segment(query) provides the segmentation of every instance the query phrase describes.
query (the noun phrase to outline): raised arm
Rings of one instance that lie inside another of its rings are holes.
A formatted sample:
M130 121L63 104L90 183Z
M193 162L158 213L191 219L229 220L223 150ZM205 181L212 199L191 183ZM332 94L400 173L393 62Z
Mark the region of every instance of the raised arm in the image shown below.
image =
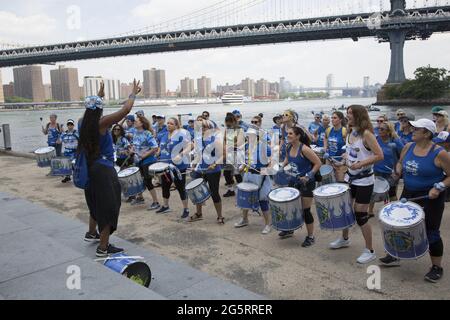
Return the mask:
M109 115L105 116L100 119L100 131L105 131L114 124L125 118L129 113L133 107L136 96L141 91L140 82L134 79L133 84L133 89L131 94L129 98L120 110ZM98 95L103 98L104 96L104 85L102 82Z

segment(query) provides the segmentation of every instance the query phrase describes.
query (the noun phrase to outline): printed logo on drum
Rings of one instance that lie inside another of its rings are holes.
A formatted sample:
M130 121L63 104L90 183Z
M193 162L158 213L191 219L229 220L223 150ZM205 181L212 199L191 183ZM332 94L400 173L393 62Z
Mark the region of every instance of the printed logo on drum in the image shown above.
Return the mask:
M69 275L66 281L66 285L67 289L72 290L81 290L81 269L79 266L75 265L69 265L66 270L66 274Z
M379 266L375 265L370 265L367 269L366 273L370 275L366 283L368 289L371 290L381 290L381 270Z
M406 162L406 166L405 170L409 173L416 176L418 175L419 165L416 161L412 160Z

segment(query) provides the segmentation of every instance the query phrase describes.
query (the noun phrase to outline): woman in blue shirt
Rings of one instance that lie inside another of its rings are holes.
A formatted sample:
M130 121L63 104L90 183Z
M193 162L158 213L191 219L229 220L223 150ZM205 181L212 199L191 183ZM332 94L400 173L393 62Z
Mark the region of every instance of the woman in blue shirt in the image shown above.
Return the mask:
M413 131L414 131L412 126L410 125L410 121L416 120L414 119L416 118L412 115L405 115L400 118L399 123L400 121L400 128L397 132L398 135L403 144L407 145L405 144L412 142Z
M59 157L61 156L62 146L60 137L63 130L62 125L56 122L58 116L54 113L50 115L50 121L51 122L47 123L46 128L42 127L42 131L44 135L47 135L47 140L48 146L53 147L54 147L56 152L56 156Z
M196 132L194 147L195 153L195 158L193 162L195 166L193 178L203 178L208 183L214 205L217 215L217 222L220 224L224 224L224 218L222 215L222 204L219 192L222 165L223 161L223 138L220 133L215 128L214 124L208 120L198 120L198 123L201 124L202 132ZM202 205L196 205L197 212L191 216L189 221L193 222L203 219L202 210Z
M79 136L77 130L73 129L75 125L74 120L68 119L67 124L68 130L61 135L61 138L62 146L64 146L64 157L66 157L72 160L75 158L75 154L78 146ZM65 183L71 180L70 176L67 176L60 182Z
M332 115L332 126L327 129L325 135L324 144L324 148L326 152L325 158L330 158L341 163L342 159L342 155L346 152L343 147L346 145L347 129L343 125L345 118L343 113L339 111L335 111ZM333 161L327 160L327 164L334 166L335 175L337 182L344 182L345 173L347 169L346 166L336 166Z
M135 122L135 131L133 137L131 152L134 153L135 162L139 168L145 184L151 196L153 201L148 208L148 210L156 210L160 208L156 192L152 183L152 178L149 173L149 166L157 162L156 155L158 151L158 145L151 131L152 129L148 120L144 117L138 116ZM132 203L132 205L136 205L144 203L145 201L141 193Z
M130 166L133 163L130 159L130 154L129 149L131 145L126 137L125 129L119 124L115 124L112 129L113 136L114 149L116 156L116 165L122 168Z
M184 131L180 129L180 125L178 119L174 118L169 118L167 125L167 131L161 135L160 145L159 160L161 162L165 162L175 166L179 172L173 172L173 177L169 174L164 175L161 180L164 205L155 213L166 213L170 212L169 203L171 185L174 184L179 193L184 208L181 218L185 220L189 215L188 203L186 191L186 171L189 165L190 140Z
M445 207L445 194L446 188L450 187L450 155L442 148L431 142L436 131L436 125L430 119L420 119L417 121L411 121L411 125L414 129L413 138L413 142L406 145L402 151L396 170L397 178L402 175L404 180L404 189L401 197L406 199L426 196L429 198L413 201L424 208L427 237L429 244L429 252L432 266L429 272L425 276L425 280L432 282L438 282L443 275L442 260L444 247L442 239L440 235L440 227ZM379 260L384 264L389 265L395 265L398 261L389 255Z
M314 140L315 144L319 147L324 147L324 143L327 129L330 127L330 119L328 115L324 115L322 119L322 123L314 135Z

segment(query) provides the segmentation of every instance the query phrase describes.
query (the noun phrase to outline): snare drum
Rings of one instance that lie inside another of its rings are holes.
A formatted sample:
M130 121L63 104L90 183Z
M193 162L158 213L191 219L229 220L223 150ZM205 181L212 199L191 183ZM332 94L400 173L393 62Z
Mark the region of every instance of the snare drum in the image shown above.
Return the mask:
M204 179L200 178L192 181L186 186L186 191L189 198L193 203L195 205L199 205L203 203L209 199L211 195L211 193L208 186L206 181Z
M316 205L316 209L321 229L326 230L341 230L349 228L355 224L355 217L352 205L350 192L348 184L334 183L321 186L314 190L313 193Z
M72 175L72 162L70 158L61 157L57 157L52 159L51 160L51 175L54 176L68 176Z
M325 149L323 147L319 147L315 145L311 145L311 148L316 154L320 159L323 159L323 157L325 153Z
M143 179L140 173L139 168L135 167L130 167L119 172L118 175L119 180L122 190L124 197L128 198L132 196L135 196L144 191L145 187Z
M245 209L254 210L256 211L259 207L259 189L258 185L252 183L244 182L237 185L237 192L236 203L238 208Z
M372 203L380 202L384 202L388 200L389 198L389 192L390 186L388 181L382 177L376 176L375 178L375 182L371 200Z
M411 202L403 203L399 201L387 204L380 211L379 218L383 233L384 247L387 253L392 256L399 259L418 259L427 253L429 244L427 237L424 212L418 204Z
M40 167L51 167L51 159L55 158L56 156L56 151L54 147L42 147L33 152L36 156L37 164Z
M293 231L302 227L304 223L303 211L301 201L300 193L297 189L291 188L279 188L269 192L269 202L272 215L272 224L275 229L281 231Z
M149 175L156 177L159 177L166 173L168 173L170 170L170 166L168 163L162 162L158 162L149 166L148 171L149 169Z
M335 180L334 169L332 166L328 165L322 165L320 169L320 173L322 177L322 180L321 185L331 184L336 182Z

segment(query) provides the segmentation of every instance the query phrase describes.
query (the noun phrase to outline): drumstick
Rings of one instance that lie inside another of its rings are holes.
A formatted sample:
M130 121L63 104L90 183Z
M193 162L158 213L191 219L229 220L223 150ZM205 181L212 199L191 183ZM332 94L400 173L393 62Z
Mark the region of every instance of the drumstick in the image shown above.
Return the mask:
M94 261L98 262L102 261L111 260L116 260L129 259L144 260L144 257L138 256L123 256L119 257L111 257L95 259Z
M403 203L405 203L409 201L416 201L420 200L429 199L429 198L428 194L427 196L423 196L419 197L406 199L407 198L402 198L400 201Z
M120 171L121 171L124 165L127 164L127 163L130 158L131 154L125 159L125 160L120 168L119 172Z

